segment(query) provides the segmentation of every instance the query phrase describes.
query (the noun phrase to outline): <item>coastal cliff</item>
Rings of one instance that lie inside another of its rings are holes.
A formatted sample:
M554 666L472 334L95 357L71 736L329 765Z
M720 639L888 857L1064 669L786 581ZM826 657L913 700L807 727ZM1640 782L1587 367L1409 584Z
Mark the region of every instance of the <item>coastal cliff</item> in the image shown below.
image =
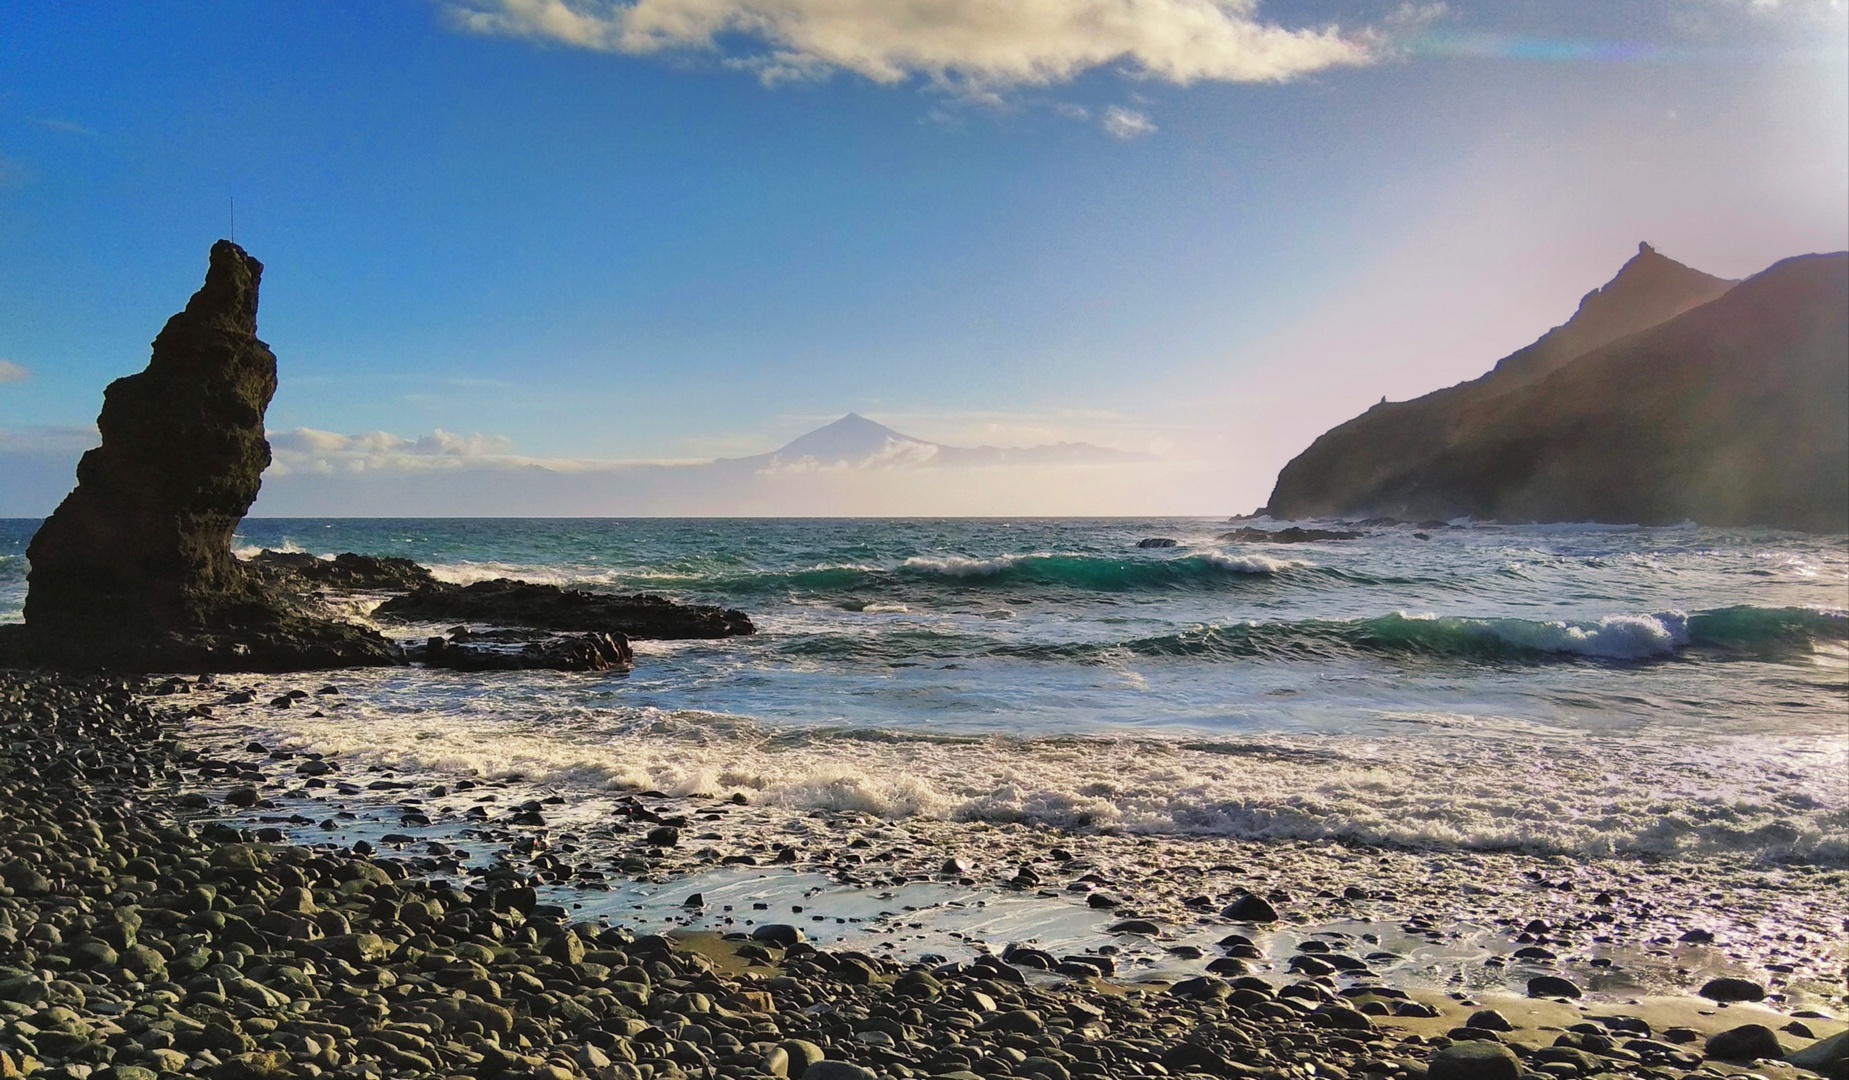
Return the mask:
M1484 377L1404 403L1383 404L1325 434L1282 470L1265 512L1276 518L1392 516L1413 519L1467 516L1504 521L1594 521L1646 524L1766 525L1824 532L1849 530L1849 253L1787 259L1737 286L1682 266L1644 246L1611 283L1587 297L1573 320L1502 361Z

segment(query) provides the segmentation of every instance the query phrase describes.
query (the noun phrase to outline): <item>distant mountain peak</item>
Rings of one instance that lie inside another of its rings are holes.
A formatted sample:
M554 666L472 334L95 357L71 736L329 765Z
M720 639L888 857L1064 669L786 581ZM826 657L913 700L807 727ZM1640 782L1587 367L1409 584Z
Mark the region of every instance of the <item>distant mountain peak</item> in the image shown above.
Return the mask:
M854 413L849 413L839 419L796 438L772 453L775 457L787 462L811 459L822 464L845 463L860 463L887 452L890 445L895 443L935 446L925 440L916 439Z
M1661 254L1648 242L1639 242L1637 253L1625 262L1610 281L1584 295L1572 317L1529 346L1501 360L1490 375L1502 388L1539 379L1582 355L1614 341L1649 328L1721 296L1737 282L1709 275Z
M1118 464L1154 460L1146 455L1075 442L1015 448L950 446L911 436L853 412L802 435L770 453L730 461L773 471L811 471L819 469L908 467L912 466L969 467L1004 465Z

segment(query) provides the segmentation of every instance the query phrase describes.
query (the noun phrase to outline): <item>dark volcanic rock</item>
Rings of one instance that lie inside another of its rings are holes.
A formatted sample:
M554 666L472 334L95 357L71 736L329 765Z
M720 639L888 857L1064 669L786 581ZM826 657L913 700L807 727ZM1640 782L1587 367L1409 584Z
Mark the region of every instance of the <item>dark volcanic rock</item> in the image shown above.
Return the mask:
M644 639L705 639L752 634L756 629L744 612L710 605L683 605L655 595L616 596L497 578L464 586L434 584L385 602L373 613L378 617L414 621L471 621L503 626L521 626L567 633L609 633Z
M109 385L98 424L103 444L83 455L76 488L39 530L28 547L30 570L24 632L15 632L13 647L35 660L63 666L149 670L283 670L402 662L397 649L374 632L338 621L312 601L293 597L248 573L230 551L231 536L258 493L261 474L271 460L262 418L276 387L276 357L255 334L261 264L226 240L214 245L205 284L157 336L148 368Z
M1763 986L1750 980L1734 977L1721 977L1710 980L1699 989L1700 996L1716 1001L1727 1002L1755 1002L1765 999L1766 991Z
M1356 531L1307 529L1295 525L1279 530L1270 530L1248 527L1221 534L1218 538L1223 541L1269 543L1293 543L1352 540L1361 537L1362 533Z
M1135 546L1140 549L1158 549L1173 548L1179 545L1174 538L1157 537L1141 539Z
M329 560L302 552L280 552L267 549L244 562L246 567L274 580L285 581L292 577L303 583L329 589L366 592L403 592L436 585L437 581L428 569L408 559L343 553Z
M462 671L527 670L537 669L602 672L631 669L634 658L627 639L623 635L597 632L533 639L516 637L511 643L499 635L472 635L464 632L447 637L432 637L422 649L413 650L410 657L430 666Z
M1849 530L1849 253L1788 258L1736 287L1670 261L1645 246L1610 285L1588 296L1574 318L1478 379L1408 402L1383 404L1327 433L1282 470L1266 511L1276 517L1396 515L1405 518L1472 516L1505 521L1597 521L1649 524L1769 525L1830 532Z

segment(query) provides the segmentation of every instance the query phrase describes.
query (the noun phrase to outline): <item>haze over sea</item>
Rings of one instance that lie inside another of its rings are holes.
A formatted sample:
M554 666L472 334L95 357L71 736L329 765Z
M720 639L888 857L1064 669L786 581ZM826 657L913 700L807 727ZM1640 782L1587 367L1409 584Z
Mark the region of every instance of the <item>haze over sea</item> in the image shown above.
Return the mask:
M1738 856L1754 861L1849 866L1849 770L1841 717L1849 670L1849 559L1838 540L1773 532L1568 526L1374 529L1354 541L1280 545L1221 541L1219 520L251 520L240 526L240 547L409 556L457 583L501 576L739 606L758 623L757 636L715 641L637 642L638 667L620 676L386 670L338 675L351 709L336 720L278 711L268 737L402 770L522 778L565 794L648 788L681 795L746 790L767 806L861 810L879 816L1034 822L1129 833L1338 839L1395 845L1591 855ZM0 521L0 619L19 619L31 520ZM1139 550L1136 541L1160 535L1181 541L1173 549ZM386 627L409 640L444 628Z

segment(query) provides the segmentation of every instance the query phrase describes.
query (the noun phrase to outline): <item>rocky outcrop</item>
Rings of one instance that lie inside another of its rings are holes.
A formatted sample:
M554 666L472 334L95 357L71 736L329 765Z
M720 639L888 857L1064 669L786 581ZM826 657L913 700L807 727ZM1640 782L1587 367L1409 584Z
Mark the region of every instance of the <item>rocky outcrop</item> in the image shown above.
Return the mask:
M299 587L310 587L345 592L403 592L436 585L437 580L428 569L407 558L370 556L344 552L329 559L302 552L280 552L266 549L243 562L248 569L271 580L294 583Z
M131 670L287 670L403 662L398 649L374 631L341 622L311 599L293 595L246 571L231 552L230 538L255 498L271 453L263 429L264 413L277 385L276 357L255 334L261 264L230 242L213 245L205 284L156 337L147 369L110 384L98 422L102 445L83 455L76 487L38 531L28 549L30 569L24 631L14 631L13 650L52 665Z
M1849 528L1849 253L1787 259L1734 288L1665 259L1645 246L1612 284L1587 298L1575 320L1503 362L1482 379L1404 403L1382 405L1326 434L1282 471L1265 512L1276 518L1344 517L1475 518L1509 522L1558 521L1671 524L1689 520L1717 526L1763 525L1826 532ZM1560 357L1591 342L1578 356Z
M616 596L497 578L464 586L436 584L387 601L374 610L374 617L407 621L474 622L503 627L516 626L568 633L610 633L638 639L711 639L755 633L755 626L743 612L710 605L685 605L654 595Z
M471 672L543 669L565 671L596 672L626 671L633 667L634 657L627 638L620 634L594 633L548 636L535 639L529 632L473 632L459 627L446 636L431 636L423 647L411 649L411 658L432 667Z
M1280 529L1270 530L1251 527L1245 527L1218 535L1220 541L1252 543L1299 543L1354 540L1362 536L1361 532L1349 530L1306 529L1301 527L1293 526Z

